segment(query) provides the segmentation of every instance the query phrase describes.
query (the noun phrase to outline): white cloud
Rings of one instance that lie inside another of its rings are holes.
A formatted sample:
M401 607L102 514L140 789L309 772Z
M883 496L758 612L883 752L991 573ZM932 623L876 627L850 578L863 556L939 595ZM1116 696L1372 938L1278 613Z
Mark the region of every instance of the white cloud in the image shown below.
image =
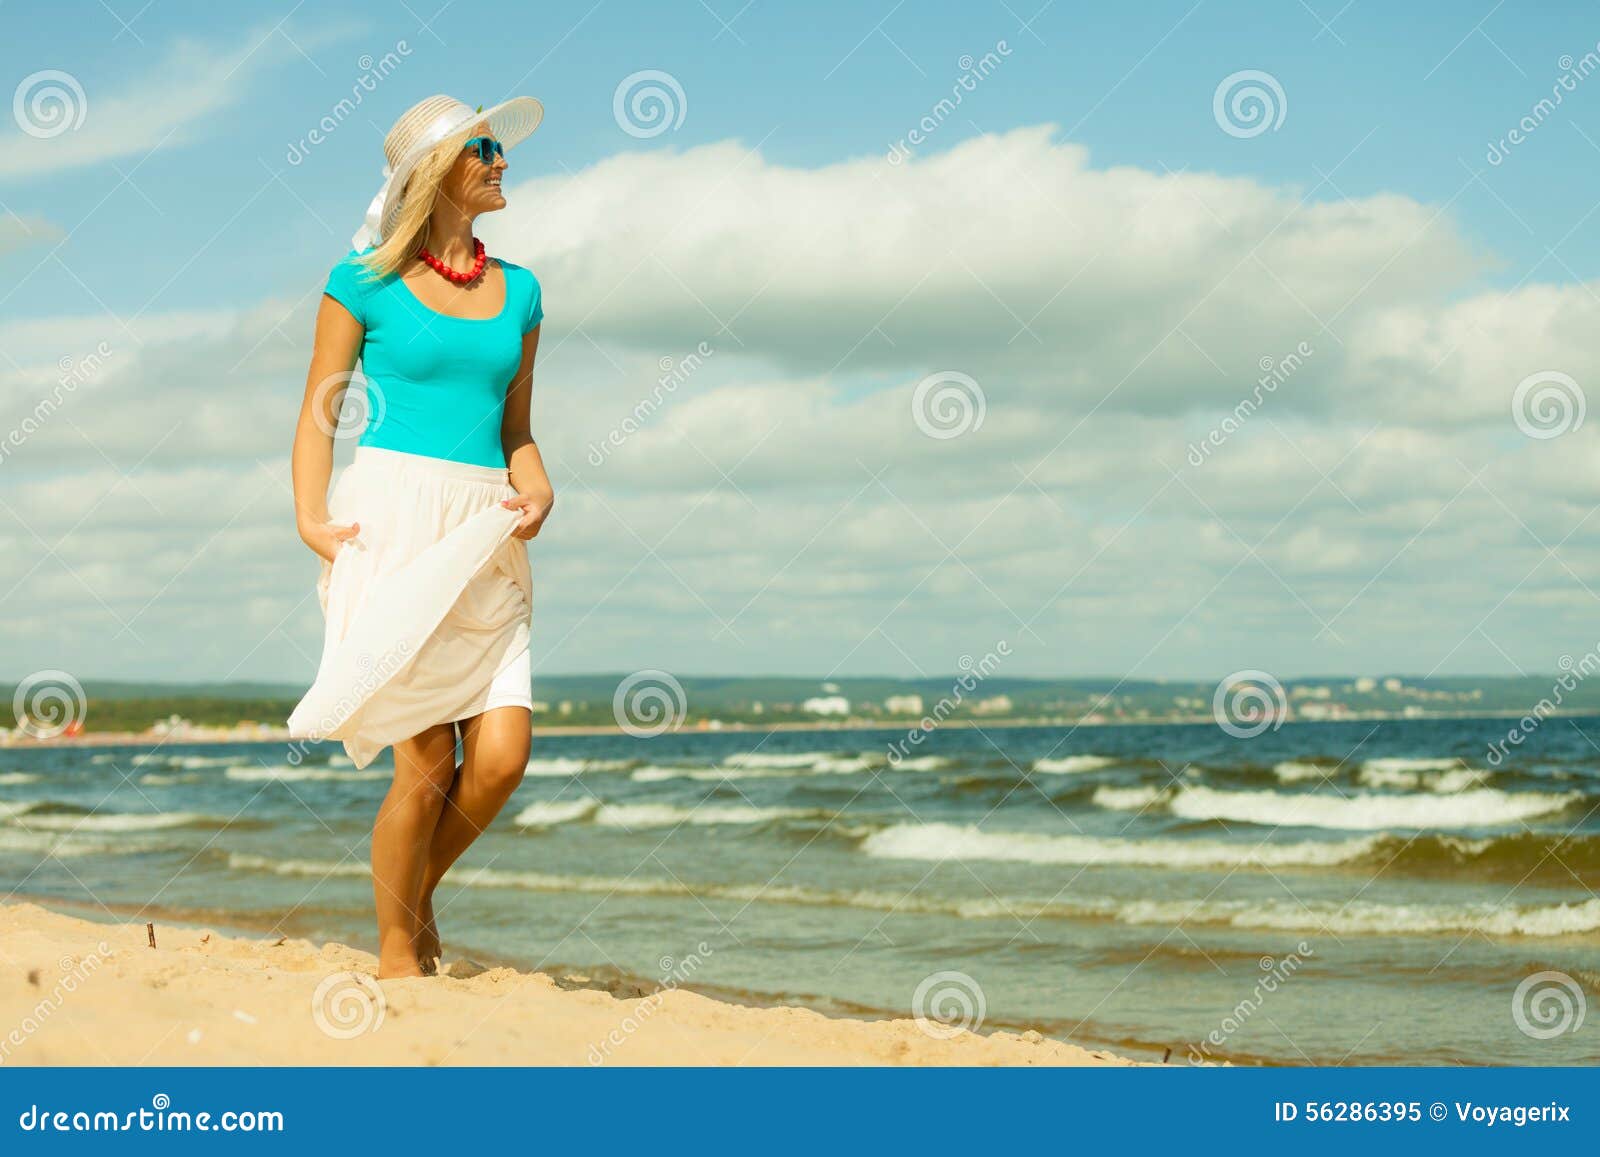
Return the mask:
M536 270L549 313L537 379L536 427L560 493L548 536L535 544L536 632L542 669L942 671L1009 638L1017 672L1211 674L1230 669L1463 671L1549 668L1574 635L1590 635L1599 552L1587 519L1600 494L1590 423L1561 439L1530 440L1511 421L1511 391L1528 373L1556 368L1593 387L1599 301L1592 285L1484 289L1487 261L1437 208L1391 195L1324 204L1248 179L1095 168L1084 150L1037 128L983 139L895 168L878 159L796 170L729 144L615 157L572 176L522 182L484 232L493 249ZM311 292L247 309L143 317L126 333L105 317L10 323L0 337L19 368L0 372L0 431L30 411L59 362L107 336L117 350L100 376L1 464L0 594L13 587L0 646L19 665L81 667L89 674L308 676L320 629L308 588L316 568L292 532L284 465L308 353ZM971 373L988 404L982 428L948 441L926 437L912 417L914 384L942 368ZM1313 351L1196 465L1189 452L1254 392L1262 357L1280 360L1304 341ZM680 361L703 340L715 351L674 390L657 389L661 357ZM31 629L41 618L68 624L64 644ZM592 461L590 447L634 424L639 428Z

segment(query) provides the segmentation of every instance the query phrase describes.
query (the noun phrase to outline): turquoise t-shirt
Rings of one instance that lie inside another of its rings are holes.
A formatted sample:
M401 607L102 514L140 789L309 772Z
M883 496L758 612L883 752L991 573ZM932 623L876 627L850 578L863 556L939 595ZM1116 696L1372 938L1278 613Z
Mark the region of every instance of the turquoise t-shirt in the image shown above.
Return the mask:
M500 469L507 466L500 434L507 391L520 364L523 336L542 322L542 289L531 271L503 260L506 302L497 317L467 320L442 314L424 305L397 274L375 279L352 252L332 269L324 290L366 328L360 359L368 390L367 424L358 444Z

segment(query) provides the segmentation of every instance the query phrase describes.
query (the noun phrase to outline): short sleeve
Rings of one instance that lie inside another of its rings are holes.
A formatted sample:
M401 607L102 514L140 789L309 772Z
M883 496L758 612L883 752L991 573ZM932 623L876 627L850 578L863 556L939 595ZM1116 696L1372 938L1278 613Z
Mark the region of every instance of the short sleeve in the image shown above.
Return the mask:
M358 254L354 251L332 268L323 292L338 302L363 326L368 325L367 306L370 274L358 260Z
M524 335L541 324L544 314L542 303L542 291L539 281L530 271L528 275L530 283L529 301L527 314L523 329Z

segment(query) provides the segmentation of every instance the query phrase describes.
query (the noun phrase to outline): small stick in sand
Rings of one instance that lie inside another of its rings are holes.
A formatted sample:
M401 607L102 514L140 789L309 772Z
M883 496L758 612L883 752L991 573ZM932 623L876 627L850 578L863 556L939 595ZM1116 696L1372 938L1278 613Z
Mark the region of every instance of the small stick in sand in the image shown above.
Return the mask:
M1165 1051L1162 1062L1164 1064L1168 1063L1169 1060L1172 1053L1172 1049L1169 1045Z
M148 946L152 949L156 948L156 940L153 923L147 923L146 928L147 932Z

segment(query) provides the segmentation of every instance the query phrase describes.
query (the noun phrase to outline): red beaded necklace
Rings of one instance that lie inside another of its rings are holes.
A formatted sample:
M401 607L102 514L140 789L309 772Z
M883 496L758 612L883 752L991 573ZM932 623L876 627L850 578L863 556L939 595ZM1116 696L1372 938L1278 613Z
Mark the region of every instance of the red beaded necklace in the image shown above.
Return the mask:
M485 245L474 236L475 261L470 271L460 271L453 269L431 253L426 247L421 248L419 255L424 262L442 276L456 284L465 285L471 283L481 275L486 265L487 259Z

